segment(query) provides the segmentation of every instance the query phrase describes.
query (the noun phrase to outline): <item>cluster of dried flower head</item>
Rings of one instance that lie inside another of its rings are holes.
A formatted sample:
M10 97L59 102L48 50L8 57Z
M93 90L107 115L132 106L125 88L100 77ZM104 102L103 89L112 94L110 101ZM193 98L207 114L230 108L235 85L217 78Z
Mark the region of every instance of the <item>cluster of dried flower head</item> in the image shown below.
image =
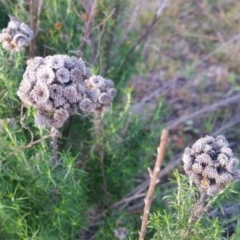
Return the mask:
M33 32L25 23L21 22L15 18L14 17L10 17L10 21L8 24L7 28L3 29L1 34L0 32L0 41L2 44L3 48L7 50L12 52L16 52L22 50L27 46L29 45L33 37Z
M207 195L213 196L220 192L229 182L236 181L240 180L240 170L237 169L238 159L233 156L232 150L228 147L228 143L224 136L218 136L214 138L210 136L207 136L198 140L193 144L192 148L187 147L183 155L184 169L189 177L196 185L200 191L206 191Z
M56 55L52 56L48 56L44 58L40 57L35 57L27 61L27 67L19 87L17 94L25 106L33 106L37 111L35 119L35 123L40 126L46 126L60 128L68 118L71 115L76 114L80 110L85 114L99 109L103 110L108 107L110 103L116 95L116 91L112 80L105 79L100 76L91 76L91 70L85 64L81 58L71 57L64 55Z

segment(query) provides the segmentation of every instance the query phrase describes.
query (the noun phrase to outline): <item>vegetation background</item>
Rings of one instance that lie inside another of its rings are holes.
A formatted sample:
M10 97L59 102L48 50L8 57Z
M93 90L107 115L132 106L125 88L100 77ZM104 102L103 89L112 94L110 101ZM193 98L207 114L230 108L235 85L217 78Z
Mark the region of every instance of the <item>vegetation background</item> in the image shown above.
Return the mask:
M37 240L70 239L96 240L125 239L137 239L149 176L146 168L153 167L161 129L166 128L170 131L169 143L151 211L152 213L146 239L240 239L239 215L240 211L240 189L239 184L232 185L214 199L210 199L213 203L207 214L196 225L191 237L183 235L188 231L187 220L193 205L197 198L197 191L183 175L181 157L183 149L202 136L224 134L228 140L235 154L240 155L239 141L240 135L239 127L240 73L240 2L236 0L207 0L193 1L177 0L173 1L139 0L47 0L30 1L0 0L0 29L6 28L10 14L21 19L33 29L36 35L29 48L12 56L0 47L0 229L0 239L6 240L31 239ZM21 103L16 94L17 89L24 73L27 59L34 56L45 56L54 54L64 54L81 56L94 73L114 80L118 94L109 112L103 116L101 135L96 130L96 123L93 116L72 116L61 130L62 136L59 140L59 149L60 163L52 169L50 165L51 154L49 130L34 126L34 109L24 109L24 119L20 118ZM33 140L26 126L33 132ZM25 128L19 123L24 120Z

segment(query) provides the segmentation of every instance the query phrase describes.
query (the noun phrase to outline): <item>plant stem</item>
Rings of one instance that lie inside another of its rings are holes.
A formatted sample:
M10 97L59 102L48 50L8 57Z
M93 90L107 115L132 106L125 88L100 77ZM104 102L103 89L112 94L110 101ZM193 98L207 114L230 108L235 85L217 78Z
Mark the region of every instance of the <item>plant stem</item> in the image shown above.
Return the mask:
M205 202L206 196L206 191L201 191L200 195L200 199L199 200L195 205L191 215L188 221L188 223L194 223L202 216L204 209Z
M58 161L57 150L58 150L57 139L58 138L60 134L58 130L56 128L52 127L51 130L51 135L52 139L50 143L52 148L52 154L51 163L52 167L56 166L56 165Z
M95 135L98 142L96 146L95 147L99 155L100 161L101 172L103 181L103 188L105 196L105 200L104 201L106 206L109 207L108 195L108 191L107 182L104 169L105 168L104 161L104 150L102 146L103 146L103 141L102 122L102 111L100 110L96 110L94 113L94 125Z

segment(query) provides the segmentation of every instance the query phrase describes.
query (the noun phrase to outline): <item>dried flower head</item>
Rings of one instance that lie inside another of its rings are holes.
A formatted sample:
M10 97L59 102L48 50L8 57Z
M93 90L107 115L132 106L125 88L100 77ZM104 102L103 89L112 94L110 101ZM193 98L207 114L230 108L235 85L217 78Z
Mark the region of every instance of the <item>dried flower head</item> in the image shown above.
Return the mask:
M198 140L193 144L192 148L187 147L184 152L183 157L184 169L189 177L196 185L200 191L206 191L208 195L213 196L220 192L229 182L236 181L240 181L240 171L236 167L238 163L238 159L233 156L232 150L228 147L228 143L224 136L218 136L214 138L210 136L207 136Z
M33 32L25 23L21 22L17 19L12 17L10 17L10 21L8 24L7 28L2 30L2 32L0 35L0 41L2 44L3 48L7 50L12 52L16 52L22 50L29 45L31 40L33 37Z
M89 79L86 79L87 74L89 74L82 59L78 59L75 57L69 57L65 55L46 56L45 58L39 57L32 58L27 61L27 67L18 90L18 95L25 106L33 106L37 111L36 119L35 123L41 126L45 126L58 128L62 126L69 116L75 114L80 110L84 113L88 113L93 112L98 109L102 110L107 109L110 103L116 94L113 82L110 80L105 81L105 79L100 76L94 76Z

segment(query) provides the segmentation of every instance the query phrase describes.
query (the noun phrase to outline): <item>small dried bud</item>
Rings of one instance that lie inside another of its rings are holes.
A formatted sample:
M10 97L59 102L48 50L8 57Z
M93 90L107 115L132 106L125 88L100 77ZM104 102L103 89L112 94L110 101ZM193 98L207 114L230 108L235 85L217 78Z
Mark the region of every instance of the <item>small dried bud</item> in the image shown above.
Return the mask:
M37 79L38 81L43 83L45 84L49 84L53 82L55 78L55 75L52 69L49 67L45 65L44 65L39 68L38 67L37 74Z
M76 103L78 100L78 94L76 88L73 86L68 86L66 87L65 87L64 91L64 95L67 100L71 103Z
M54 55L56 56L48 56L44 59L44 63L48 66L51 67L51 68L56 70L64 67L64 59L63 59L58 55Z
M47 101L49 97L49 91L46 85L40 83L36 85L35 86L31 92L31 95L33 99L36 103L43 103Z
M62 67L63 68L58 69L56 73L56 77L58 81L58 82L62 83L66 83L70 80L70 76L69 72L66 68Z
M107 89L107 92L110 98L113 99L116 95L117 92L115 88L111 88Z
M83 83L83 73L80 69L76 68L73 68L71 71L71 79L72 81L78 83L76 82Z
M101 93L98 98L98 100L101 104L106 105L110 103L111 101L111 97L106 93Z
M89 80L89 82L93 87L101 89L105 88L106 86L105 82L103 77L99 76L92 76Z
M84 112L89 113L94 111L95 109L95 105L90 99L86 98L85 98L81 100L80 99L79 108Z

